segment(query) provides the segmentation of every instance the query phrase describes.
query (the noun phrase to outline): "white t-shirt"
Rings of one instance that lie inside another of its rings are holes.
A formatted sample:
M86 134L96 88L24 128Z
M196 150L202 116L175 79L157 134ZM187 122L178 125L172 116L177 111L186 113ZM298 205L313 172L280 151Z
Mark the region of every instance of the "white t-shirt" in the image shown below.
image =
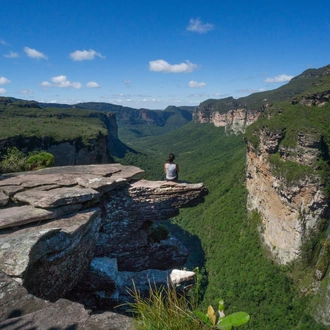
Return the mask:
M166 179L171 180L175 179L177 176L176 165L175 163L169 164L171 163L167 163L165 164L166 174Z

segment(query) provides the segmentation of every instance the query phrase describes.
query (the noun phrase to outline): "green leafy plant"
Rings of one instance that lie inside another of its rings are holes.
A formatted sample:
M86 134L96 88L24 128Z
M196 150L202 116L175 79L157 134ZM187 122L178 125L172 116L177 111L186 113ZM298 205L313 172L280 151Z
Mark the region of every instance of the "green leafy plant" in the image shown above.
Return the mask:
M229 315L225 316L224 309L224 301L220 299L218 307L218 312L216 313L211 305L209 305L207 310L207 314L203 314L203 313L198 311L193 313L204 322L203 323L214 329L229 330L235 327L245 324L249 321L250 317L248 313L242 312L236 312Z

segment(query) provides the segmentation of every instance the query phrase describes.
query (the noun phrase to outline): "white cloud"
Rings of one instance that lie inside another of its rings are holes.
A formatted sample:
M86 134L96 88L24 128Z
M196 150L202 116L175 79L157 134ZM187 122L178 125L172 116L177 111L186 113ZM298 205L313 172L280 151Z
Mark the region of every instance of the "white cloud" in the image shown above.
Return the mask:
M89 88L100 88L100 85L98 83L94 82L90 81L92 82L89 82L85 85Z
M9 45L2 39L0 39L0 44L5 45Z
M2 85L7 84L11 82L10 80L4 77L0 77L0 85Z
M205 33L209 31L213 30L214 26L213 25L209 23L205 23L205 24L200 21L200 19L196 18L198 19L190 19L190 21L188 27L185 29L188 31L200 33Z
M53 83L52 85L49 81L44 81L39 85L45 89L52 87L67 88L73 88L78 89L82 88L82 84L79 82L70 82L65 75L59 75L61 76L56 76L51 78L51 80Z
M160 60L150 61L149 64L149 70L151 71L169 73L186 73L194 71L198 66L194 64L187 60L188 61L178 64L176 64L172 65L165 61L166 60L158 59Z
M44 81L39 85L42 87L47 88L51 87L51 85L48 81Z
M28 47L24 47L24 51L27 55L29 57L37 59L42 59L42 58L47 60L48 59L46 55L43 54L43 53L36 50Z
M294 76L284 75L286 74L280 74L282 75L278 75L272 78L267 78L262 82L269 83L278 83L287 82L291 80Z
M3 55L3 57L8 58L18 58L19 57L18 53L16 53L12 51L9 52L11 53Z
M81 50L83 51L78 50L74 51L75 52L70 53L70 58L75 61L92 60L96 57L96 56L104 59L105 57L99 53L98 53L92 49L87 50Z
M71 81L67 80L67 77L63 75L59 75L61 76L52 77L51 80L52 80L54 84L53 86L61 88L67 88L72 87L76 89L78 89L82 88L82 84L79 82L69 82Z
M126 86L129 87L131 85L132 81L128 79L123 81Z
M33 94L33 90L31 89L22 89L24 90L20 90L19 93L22 94L28 95Z
M5 90L7 89L1 88L0 89L0 94L6 94L7 91Z
M206 83L202 82L199 83L195 81L191 80L188 84L189 87L192 88L198 88L206 86Z

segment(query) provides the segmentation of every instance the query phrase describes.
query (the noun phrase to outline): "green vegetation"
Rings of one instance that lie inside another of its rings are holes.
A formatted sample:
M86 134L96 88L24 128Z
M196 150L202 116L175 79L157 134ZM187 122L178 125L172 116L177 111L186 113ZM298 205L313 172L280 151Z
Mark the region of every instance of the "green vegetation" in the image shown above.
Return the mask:
M285 183L290 184L298 182L299 180L303 179L307 176L312 176L315 172L311 166L306 165L302 165L292 161L285 161L281 160L280 156L277 152L276 154L269 154L269 161L271 165L272 172L274 175L283 179Z
M156 288L150 284L149 297L142 297L139 292L135 287L130 293L134 299L134 303L128 303L130 310L136 316L135 323L135 329L160 330L199 330L212 328L213 329L229 330L244 324L248 322L250 318L248 314L244 312L238 312L225 316L224 311L224 304L222 300L219 302L218 313L216 314L212 306L208 306L207 315L196 309L198 307L194 298L178 292L175 286L171 286Z
M165 287L155 288L150 284L150 288L149 297L145 298L141 297L140 293L135 288L131 295L135 298L135 303L129 303L130 309L136 316L135 328L138 330L148 329L146 330L156 330L160 329L165 330L185 330L183 329L201 330L205 328L199 318L195 317L191 309L191 306L188 300L178 294L175 287L163 288Z
M233 109L233 107L242 107L254 110L262 109L266 104L270 105L296 97L298 101L308 91L307 95L312 95L326 90L330 90L330 78L329 73L330 65L317 69L308 69L299 76L294 78L288 83L276 89L264 92L254 93L248 96L240 98L236 100L231 97L222 99L210 99L202 102L200 106L208 108L213 108L213 110L223 113ZM329 75L324 75L326 71Z
M296 146L298 139L298 133L303 131L305 135L310 135L319 139L322 135L326 143L330 143L330 103L321 107L314 106L310 107L297 104L292 105L289 101L278 103L260 115L258 120L247 128L245 135L249 141L253 143L256 148L259 144L259 136L254 134L262 129L267 132L282 132L283 138L280 142L280 146L292 148Z
M225 113L238 107L239 107L239 102L232 97L227 97L229 98L217 99L209 99L205 101L200 104L200 107L202 107L205 109L209 109L213 111L216 111L220 113Z
M54 156L51 154L44 151L34 152L30 153L26 156L23 152L20 151L15 147L7 149L6 154L1 158L3 158L0 164L0 173L4 173L17 172L28 170L35 170L43 168L48 167L54 166Z
M108 135L107 129L100 117L104 114L93 111L70 109L41 109L35 102L19 101L5 102L6 99L0 97L0 139L4 139L22 137L36 137L40 138L45 137L52 139L56 142L66 141L76 139L80 139L84 144L88 145L90 141L99 137Z
M30 170L35 170L43 168L48 167L54 166L54 156L51 154L47 152L43 151L36 151L29 153L29 154L26 160L26 167Z
M330 172L329 157L330 135L330 104L328 99L330 87L330 76L312 77L307 76L299 79L295 79L287 85L283 86L276 91L278 91L282 88L288 90L289 86L300 84L308 88L303 93L295 94L294 100L286 100L273 104L263 112L261 114L256 122L248 127L244 136L255 149L259 148L261 132L266 136L275 135L279 137L278 151L274 154L269 156L272 172L276 176L280 176L285 182L289 183L296 182L305 177L315 174L319 175L322 179L325 194L329 197L330 191ZM293 161L281 159L280 154L283 150L294 159L299 152L303 153L303 146L318 148L321 150L320 160L311 166L301 165ZM318 99L325 102L322 106L312 105ZM311 70L312 75L320 72L318 70ZM296 147L299 140L300 142L299 148ZM305 86L304 81L309 83ZM311 73L307 70L307 75Z
M192 112L195 107L183 107L169 106L164 110L136 109L108 103L92 102L85 103L80 103L75 105L75 109L82 109L95 110L105 112L112 112L116 114L116 118L118 125L119 136L127 143L133 142L137 138L148 136L152 136L164 134L180 127L192 120ZM42 104L42 106L51 107L51 104ZM64 105L56 105L61 107Z
M248 217L246 207L245 170L245 146L242 135L227 137L223 128L217 128L210 124L200 124L190 123L168 134L157 137L136 139L134 147L141 153L127 153L125 157L117 161L136 165L146 170L146 178L158 180L163 178L163 165L169 153L173 152L180 167L179 179L191 182L204 182L209 191L204 203L192 208L182 209L179 216L171 220L174 230L172 234L180 239L181 231L177 230L178 226L188 232L193 237L199 237L205 256L194 257L194 246L188 246L194 265L202 268L206 277L203 281L204 287L200 288L203 298L204 309L209 302L216 307L220 296L228 303L228 313L233 313L238 310L246 311L251 317L250 323L241 327L247 329L324 329L305 313L309 298L299 294L287 269L281 269L265 256L258 232L259 217L256 213Z
M216 313L212 305L208 305L207 313L205 316L202 312L196 311L195 314L197 316L203 321L203 323L214 329L229 330L235 327L245 324L249 321L250 317L247 313L243 312L236 312L232 314L225 316L224 311L225 306L224 305L224 301L220 299L218 307L218 312Z

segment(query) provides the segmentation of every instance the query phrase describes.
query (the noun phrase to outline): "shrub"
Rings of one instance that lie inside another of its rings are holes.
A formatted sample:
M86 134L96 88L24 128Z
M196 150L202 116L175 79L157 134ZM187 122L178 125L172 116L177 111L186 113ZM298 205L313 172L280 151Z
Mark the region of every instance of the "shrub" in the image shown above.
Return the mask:
M27 156L21 151L17 147L7 148L7 153L3 156L3 160L0 163L0 173L4 173L19 172L27 170L35 170L40 169L45 167L49 167L54 165L54 156L51 154L44 151L36 151L31 153Z
M54 166L54 157L53 155L49 153L44 151L30 153L26 161L27 168L30 170L34 170L41 169L41 168Z
M7 148L7 154L3 156L3 160L0 164L0 172L2 173L17 172L24 171L25 167L26 157L23 152L20 151L15 147L11 148Z

